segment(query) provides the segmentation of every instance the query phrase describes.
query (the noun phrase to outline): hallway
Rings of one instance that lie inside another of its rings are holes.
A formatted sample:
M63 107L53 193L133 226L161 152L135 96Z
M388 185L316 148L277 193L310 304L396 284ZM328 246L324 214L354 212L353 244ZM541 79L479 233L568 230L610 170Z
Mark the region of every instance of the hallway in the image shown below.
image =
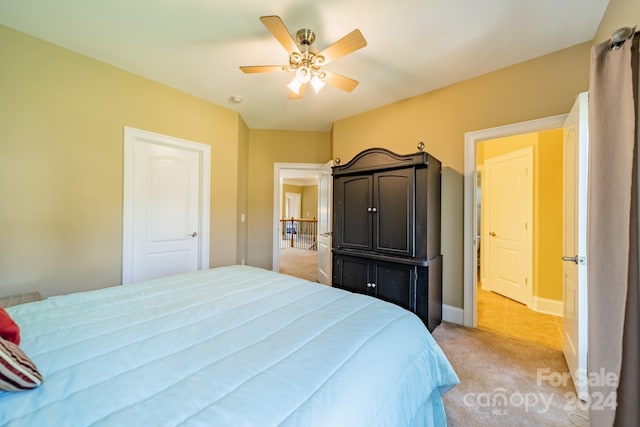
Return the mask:
M477 328L489 331L526 341L542 345L562 352L562 317L536 312L522 304L493 292L484 290L477 287Z
M308 250L296 248L287 248L279 250L279 272L308 280L313 282L317 282L317 256L318 252L313 250Z

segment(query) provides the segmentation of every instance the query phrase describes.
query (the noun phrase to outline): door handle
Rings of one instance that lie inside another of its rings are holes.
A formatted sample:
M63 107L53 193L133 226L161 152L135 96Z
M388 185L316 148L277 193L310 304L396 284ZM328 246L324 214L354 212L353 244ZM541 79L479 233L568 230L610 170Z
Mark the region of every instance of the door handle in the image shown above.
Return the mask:
M578 264L578 257L577 255L573 257L562 256L562 260L564 261L573 262L576 264Z
M493 237L497 236L496 235L496 233L494 232L490 232L489 235Z
M194 231L191 235L191 237L195 237L194 238L198 236L197 232Z

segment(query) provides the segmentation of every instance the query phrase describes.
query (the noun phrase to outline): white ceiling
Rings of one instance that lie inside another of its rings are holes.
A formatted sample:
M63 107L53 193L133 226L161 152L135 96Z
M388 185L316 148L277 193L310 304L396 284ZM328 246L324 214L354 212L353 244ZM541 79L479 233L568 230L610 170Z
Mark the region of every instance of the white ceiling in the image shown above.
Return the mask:
M318 170L300 169L280 169L280 176L281 184L288 184L302 186L307 186L318 185L320 173L320 171Z
M420 94L592 39L609 0L241 0L118 0L98 1L76 0L0 0L0 24L10 27L239 112L251 129L329 130L333 121ZM239 65L278 65L288 63L288 55L258 19L263 15L279 15L293 35L300 28L311 28L316 34L315 46L321 50L358 27L369 43L366 47L327 65L326 69L357 79L361 83L351 94L328 85L317 95L308 89L302 100L289 100L286 85L292 76L288 73L244 74L238 69ZM238 105L230 101L231 96L240 96L245 100Z

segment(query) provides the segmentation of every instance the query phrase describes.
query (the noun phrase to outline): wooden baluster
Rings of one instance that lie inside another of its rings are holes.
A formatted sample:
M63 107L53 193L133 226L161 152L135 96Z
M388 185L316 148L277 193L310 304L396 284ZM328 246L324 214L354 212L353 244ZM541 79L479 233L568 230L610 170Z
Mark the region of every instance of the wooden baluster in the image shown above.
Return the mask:
M293 248L294 246L294 219L295 218L291 217L291 229L290 227L291 233L291 240L290 247Z
M317 219L314 215L312 226L312 231L313 229L312 236L312 244L311 248L316 247L316 251L317 249L317 226L318 224Z

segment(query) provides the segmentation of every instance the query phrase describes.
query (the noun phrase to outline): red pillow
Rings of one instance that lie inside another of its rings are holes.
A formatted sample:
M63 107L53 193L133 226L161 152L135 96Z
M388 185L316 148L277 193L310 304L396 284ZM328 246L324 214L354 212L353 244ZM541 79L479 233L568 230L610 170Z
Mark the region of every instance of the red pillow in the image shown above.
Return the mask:
M11 318L4 308L0 308L0 337L17 345L19 345L20 341L20 332L19 327Z

